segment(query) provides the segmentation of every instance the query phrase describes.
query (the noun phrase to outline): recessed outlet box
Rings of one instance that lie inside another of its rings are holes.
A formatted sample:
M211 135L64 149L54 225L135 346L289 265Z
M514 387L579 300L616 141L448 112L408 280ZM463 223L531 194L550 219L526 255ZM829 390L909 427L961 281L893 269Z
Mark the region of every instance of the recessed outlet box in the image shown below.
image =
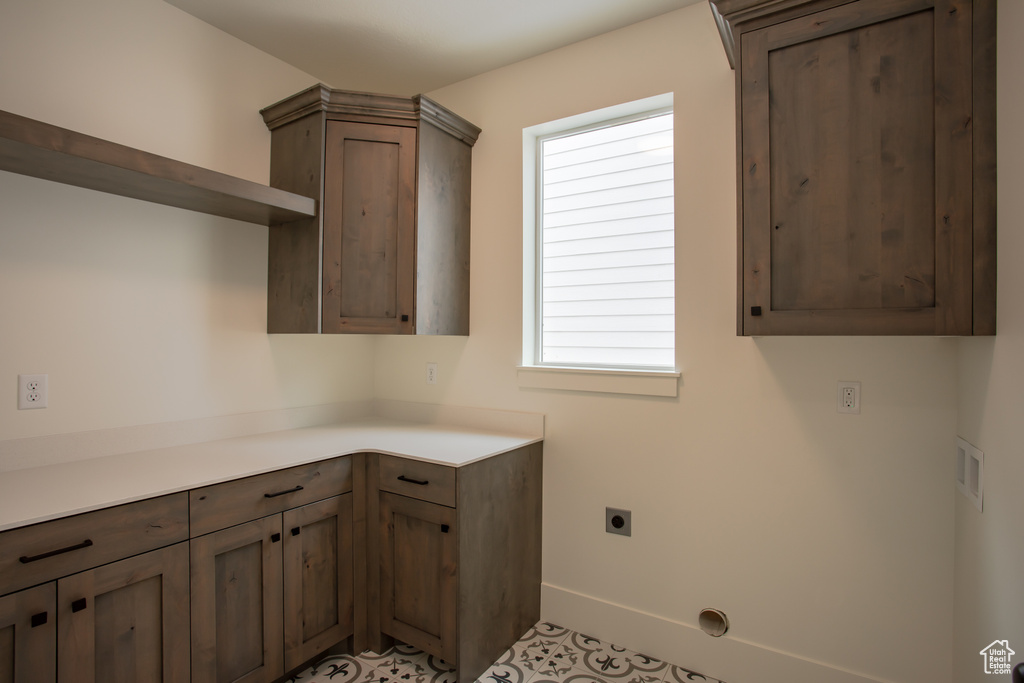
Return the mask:
M631 536L631 511L612 508L606 508L606 532L626 536Z
M956 475L956 483L958 490L970 500L979 511L983 512L984 458L984 453L963 439L958 437L957 442Z
M18 409L22 410L47 408L48 402L48 374L34 374L32 375L18 375Z
M860 382L840 381L838 384L838 393L837 412L851 414L860 414L861 392L861 386Z

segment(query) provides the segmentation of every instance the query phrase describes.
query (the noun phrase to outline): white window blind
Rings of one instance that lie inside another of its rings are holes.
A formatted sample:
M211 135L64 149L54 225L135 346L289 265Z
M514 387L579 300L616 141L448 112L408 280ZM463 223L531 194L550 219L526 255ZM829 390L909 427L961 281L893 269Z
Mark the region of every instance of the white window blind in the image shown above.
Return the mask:
M538 214L539 234L538 360L550 365L666 368L674 366L674 260L673 113L661 112L632 120L538 139Z

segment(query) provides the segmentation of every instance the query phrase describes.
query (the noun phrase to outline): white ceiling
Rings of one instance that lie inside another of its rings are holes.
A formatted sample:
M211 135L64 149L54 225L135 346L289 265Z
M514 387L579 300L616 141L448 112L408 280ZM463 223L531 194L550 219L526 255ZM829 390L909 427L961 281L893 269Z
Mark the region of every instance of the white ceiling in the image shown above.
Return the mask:
M308 73L332 87L401 95L411 95L430 91L463 79L705 0L165 0L172 5Z

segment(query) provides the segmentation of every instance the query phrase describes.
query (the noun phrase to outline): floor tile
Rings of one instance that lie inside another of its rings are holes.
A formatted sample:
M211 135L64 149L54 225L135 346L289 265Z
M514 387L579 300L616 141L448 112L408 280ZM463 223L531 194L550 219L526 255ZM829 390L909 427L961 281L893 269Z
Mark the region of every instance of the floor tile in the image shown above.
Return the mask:
M478 679L476 683L723 683L704 675L548 622L540 622L529 630L486 671ZM342 656L330 657L290 679L296 683L456 683L454 672L448 662L403 643L379 655L368 651L358 656Z

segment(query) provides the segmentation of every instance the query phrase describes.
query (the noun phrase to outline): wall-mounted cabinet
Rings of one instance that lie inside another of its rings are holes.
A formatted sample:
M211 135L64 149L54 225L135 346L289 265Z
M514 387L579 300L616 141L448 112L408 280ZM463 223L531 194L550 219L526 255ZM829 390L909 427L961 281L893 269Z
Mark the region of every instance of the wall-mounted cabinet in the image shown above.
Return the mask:
M469 334L469 243L471 154L480 129L423 96L404 98L334 90L318 85L261 111L272 133L271 186L320 200L318 215L271 226L269 240L268 333L365 333L463 335Z
M737 76L739 220L738 333L744 335L973 335L995 334L995 0L710 0Z

